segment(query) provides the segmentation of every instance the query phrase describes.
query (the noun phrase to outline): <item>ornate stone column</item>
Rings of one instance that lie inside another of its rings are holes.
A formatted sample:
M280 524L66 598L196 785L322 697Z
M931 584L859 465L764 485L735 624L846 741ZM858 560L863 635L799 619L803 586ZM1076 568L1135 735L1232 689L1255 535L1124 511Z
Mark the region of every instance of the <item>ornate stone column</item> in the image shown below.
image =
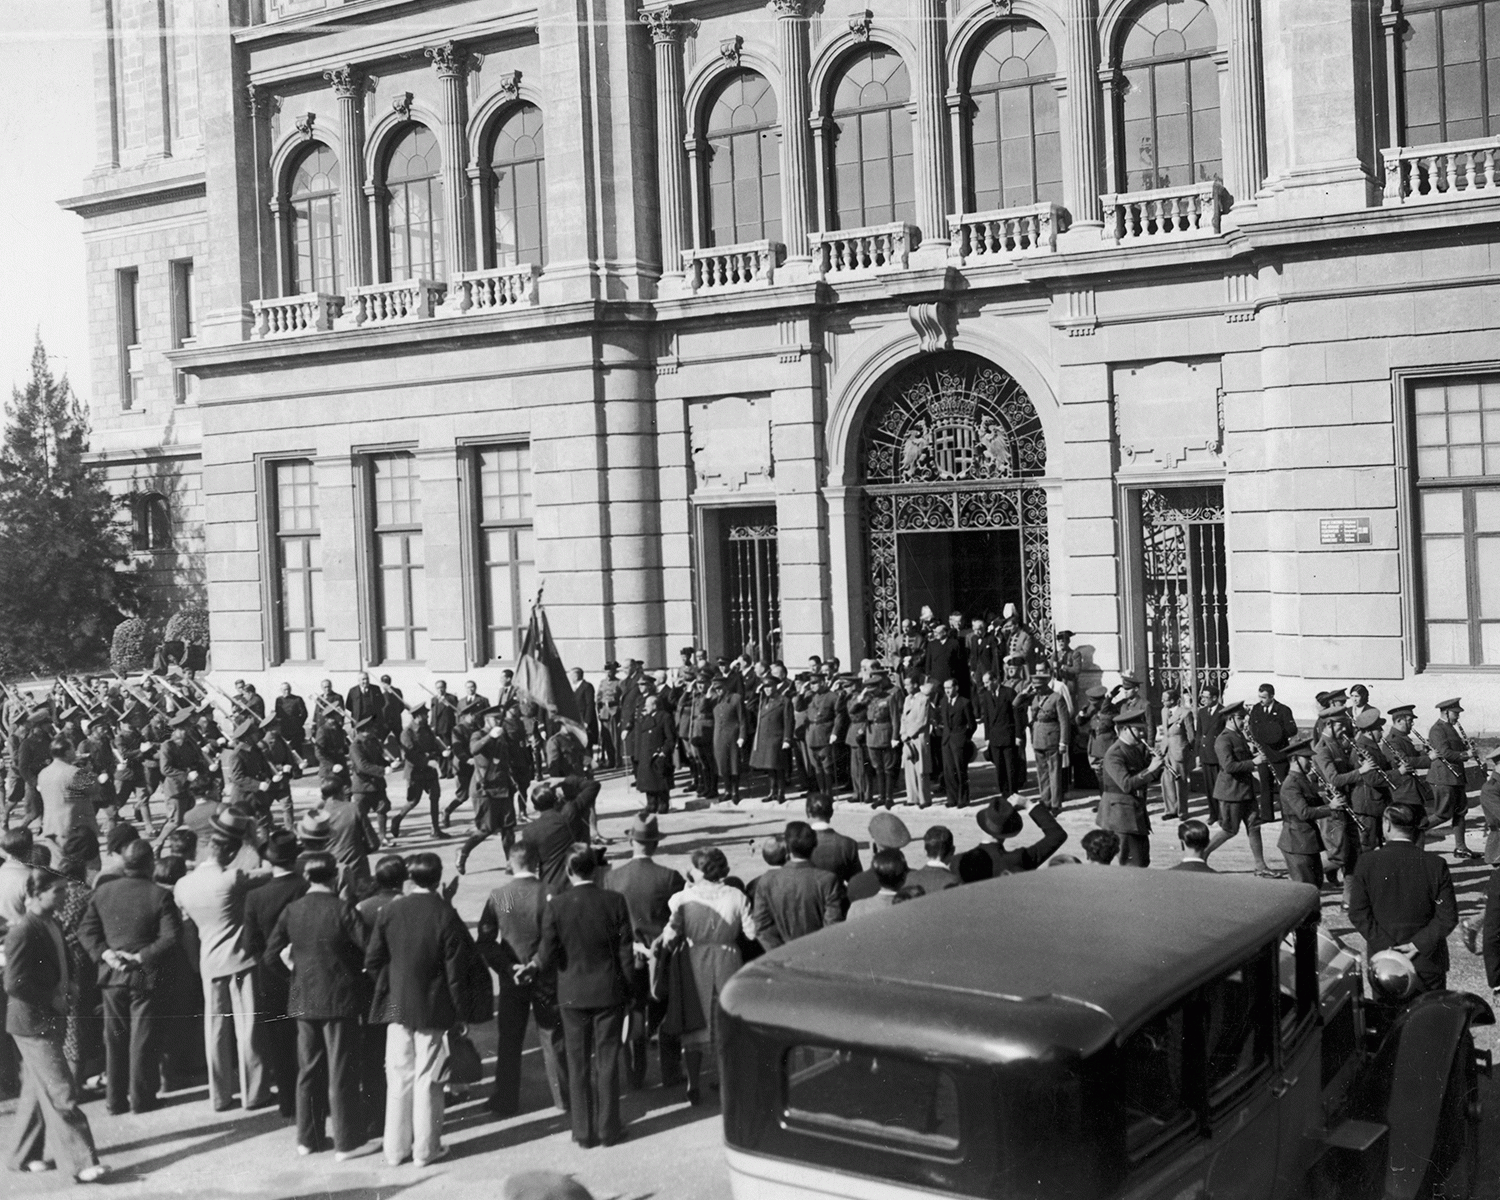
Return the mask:
M324 77L332 86L338 101L343 139L342 183L340 201L343 229L341 267L345 288L371 283L369 241L369 226L366 220L364 161L365 153L364 98L366 82L363 72L351 63L325 72ZM285 240L278 234L278 247Z
M1066 204L1074 226L1084 223L1098 225L1101 220L1100 190L1112 190L1113 182L1101 189L1101 126L1112 118L1102 115L1100 90L1096 84L1099 56L1097 0L1067 0L1065 14L1067 37L1065 49L1066 77L1064 188Z
M686 201L687 192L684 165L684 87L682 57L678 39L680 24L672 20L671 6L640 9L641 22L649 29L654 49L656 85L656 132L661 265L663 277L683 271L682 252L687 242Z
M948 191L950 176L945 126L944 47L946 24L945 7L940 0L924 0L916 9L916 40L918 57L914 83L915 107L915 201L916 223L921 229L923 247L941 244L945 255L948 239L947 216L949 212Z
M445 238L445 258L449 275L474 268L474 231L467 173L467 101L466 78L475 56L456 42L449 41L437 46L425 48L425 54L433 63L443 87L443 166Z
M1117 117L1120 100L1125 84L1123 73L1115 68L1106 66L1097 69L1098 91L1096 98L1101 106L1104 137L1103 174L1103 192L1110 193L1129 190L1128 172L1122 159L1123 151L1118 143L1117 128Z
M782 134L781 190L783 240L789 260L808 258L810 158L808 144L809 122L809 50L803 0L772 0L777 20L777 37L780 65L784 82L784 111L780 115Z
M1264 180L1264 119L1262 98L1258 0L1229 0L1230 24L1226 84L1224 159L1225 185L1233 197L1236 210L1254 207L1256 193Z

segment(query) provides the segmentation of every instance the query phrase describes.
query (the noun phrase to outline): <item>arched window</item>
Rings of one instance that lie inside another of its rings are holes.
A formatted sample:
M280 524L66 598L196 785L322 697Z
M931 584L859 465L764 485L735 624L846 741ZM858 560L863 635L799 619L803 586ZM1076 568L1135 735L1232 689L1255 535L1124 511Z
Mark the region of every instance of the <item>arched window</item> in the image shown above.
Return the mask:
M492 198L491 253L495 267L546 263L545 200L545 171L542 114L536 106L525 102L513 108L499 126L492 141L490 159Z
M342 236L340 203L341 173L337 158L326 145L315 143L304 152L291 176L287 200L290 213L291 263L292 277L289 281L289 294L320 292L337 294L339 290L339 244Z
M159 493L146 493L133 496L130 503L132 526L132 547L139 551L159 551L171 549L172 529L169 503L166 497Z
M834 227L843 229L914 219L914 173L911 117L906 108L910 95L908 72L898 55L883 46L872 46L848 60L833 87L833 114L834 122L832 200Z
M1062 200L1062 171L1057 88L1053 85L1057 61L1051 40L1039 26L1029 23L1010 23L999 27L975 55L969 78L969 131L972 169L968 211L984 211Z
M1125 81L1120 109L1122 187L1130 191L1181 186L1221 178L1221 138L1218 72L1213 56L1219 45L1215 21L1205 0L1156 0L1146 5L1123 35L1120 62Z
M780 180L776 101L768 80L755 72L741 71L731 76L719 89L708 111L705 127L709 245L720 246L765 239L781 239Z
M1411 0L1402 7L1405 28L1401 39L1405 124L1402 140L1404 145L1420 146L1492 136L1500 132L1500 5L1493 2L1434 3L1430 0Z
M398 137L387 158L385 174L389 280L413 278L440 280L444 277L443 240L443 191L440 153L435 137L425 126L412 124Z

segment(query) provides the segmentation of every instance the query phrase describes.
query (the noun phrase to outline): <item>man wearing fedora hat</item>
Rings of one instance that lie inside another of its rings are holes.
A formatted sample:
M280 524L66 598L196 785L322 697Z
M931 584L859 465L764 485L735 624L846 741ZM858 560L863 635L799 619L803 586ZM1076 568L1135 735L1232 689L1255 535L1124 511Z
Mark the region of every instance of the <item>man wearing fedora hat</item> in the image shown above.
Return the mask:
M216 1112L230 1109L236 1089L246 1110L262 1107L270 1102L270 1085L253 1031L256 1006L254 971L255 961L244 949L244 901L251 889L268 882L269 873L248 873L233 865L253 827L253 818L235 809L223 807L214 817L209 856L175 885L174 894L182 914L194 923L200 938L200 975L204 990L204 1032L210 1096Z
M1162 753L1149 750L1145 744L1146 716L1144 707L1133 707L1116 714L1113 720L1116 739L1106 753L1102 763L1103 786L1096 823L1098 827L1115 832L1121 838L1120 863L1125 866L1148 867L1150 863L1150 820L1147 807L1147 789L1162 773L1165 763Z
M1319 827L1320 822L1343 818L1348 802L1339 792L1326 800L1312 774L1313 741L1310 735L1300 735L1285 746L1289 771L1280 788L1283 825L1277 844L1285 862L1290 880L1312 884L1321 889L1324 883L1323 859L1324 843Z
M1017 794L1007 798L996 797L976 815L976 821L987 840L964 854L958 860L958 875L963 884L1037 869L1065 843L1067 835L1048 808L1039 804L1029 809L1032 820L1042 832L1042 837L1032 845L1015 849L1008 849L1005 843L1023 830L1022 813L1029 810L1026 801Z
M296 1023L287 1017L290 973L278 957L263 958L272 934L284 909L307 891L308 886L296 869L301 848L294 832L278 827L267 838L263 853L271 874L269 881L245 895L243 946L246 954L256 962L256 992L257 1006L253 1034L276 1088L279 1111L283 1117L294 1117L298 1069Z
M666 1014L666 1002L652 1000L648 965L649 948L660 937L671 917L669 899L687 886L681 874L653 861L660 835L655 815L643 813L636 816L628 836L632 846L632 859L611 869L604 877L602 886L625 897L629 907L635 942L636 956L625 1043L627 1073L634 1088L644 1087L649 1040ZM659 1052L663 1087L682 1080L680 1039L664 1032L660 1035Z
M1394 949L1410 959L1424 990L1444 990L1449 966L1447 938L1458 924L1457 903L1449 866L1438 856L1423 849L1420 843L1426 814L1411 804L1391 804L1383 815L1385 845L1361 856L1354 870L1349 893L1349 916L1371 955Z
M1459 719L1463 709L1460 697L1438 702L1439 719L1432 727L1429 734L1431 764L1427 779L1434 793L1433 825L1437 826L1451 820L1455 843L1454 856L1463 859L1477 857L1467 846L1465 840L1466 815L1468 807L1466 767L1474 752L1461 730Z

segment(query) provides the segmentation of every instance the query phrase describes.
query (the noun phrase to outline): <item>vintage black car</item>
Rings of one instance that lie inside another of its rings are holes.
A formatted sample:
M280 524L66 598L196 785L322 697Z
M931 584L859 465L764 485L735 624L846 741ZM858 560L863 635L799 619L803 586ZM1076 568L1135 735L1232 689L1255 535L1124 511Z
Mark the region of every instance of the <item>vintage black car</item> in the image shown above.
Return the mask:
M814 1195L892 1200L905 1196L1175 1200L1260 1200L1289 1196L1406 1197L1467 1195L1475 1161L1479 1073L1489 1059L1475 1050L1470 1026L1494 1021L1486 1003L1464 993L1429 993L1401 1006L1377 1007L1362 997L1357 961L1318 931L1319 896L1311 886L1238 876L1077 866L966 885L795 941L746 966L722 992L721 1061L727 1153L736 1200L790 1200Z

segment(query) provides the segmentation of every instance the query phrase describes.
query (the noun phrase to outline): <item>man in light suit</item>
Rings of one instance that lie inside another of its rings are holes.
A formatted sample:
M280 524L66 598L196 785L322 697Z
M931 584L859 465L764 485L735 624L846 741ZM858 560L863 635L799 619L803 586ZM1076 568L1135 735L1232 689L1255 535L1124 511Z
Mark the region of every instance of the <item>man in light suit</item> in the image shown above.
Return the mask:
M619 1109L620 1055L624 1013L630 997L629 981L634 965L633 932L627 899L593 884L599 863L593 849L583 846L570 854L567 866L570 888L550 898L543 915L541 943L522 979L532 979L554 966L557 970L557 991L566 1044L574 1141L582 1146L613 1145L625 1138Z

